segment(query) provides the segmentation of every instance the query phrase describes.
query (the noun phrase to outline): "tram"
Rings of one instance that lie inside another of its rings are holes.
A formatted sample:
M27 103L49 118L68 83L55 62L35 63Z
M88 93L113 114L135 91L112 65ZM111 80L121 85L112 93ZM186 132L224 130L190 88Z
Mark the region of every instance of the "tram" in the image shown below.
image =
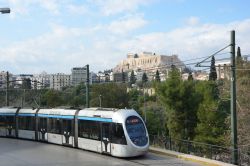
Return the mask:
M119 157L131 157L143 155L148 152L149 144L149 136L145 124L142 119L136 111L132 109L93 108L77 109L30 109L5 107L0 109L0 137L6 137L26 139L62 145L87 150Z

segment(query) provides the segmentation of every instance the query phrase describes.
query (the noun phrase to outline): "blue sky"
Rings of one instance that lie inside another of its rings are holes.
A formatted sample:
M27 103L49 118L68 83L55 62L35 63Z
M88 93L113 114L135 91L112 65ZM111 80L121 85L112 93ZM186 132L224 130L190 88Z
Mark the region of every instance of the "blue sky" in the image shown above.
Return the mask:
M153 52L166 55L177 54L181 60L185 60L207 56L228 44L230 40L230 30L236 29L236 40L237 46L240 46L243 54L250 54L250 16L249 12L250 1L246 0L133 0L0 0L0 7L10 7L12 11L11 14L4 15L0 14L0 70L17 74L24 73L40 73L43 71L50 73L70 73L71 67L90 65L91 70L96 71L113 68L123 59L125 58L127 53L139 53L145 51Z

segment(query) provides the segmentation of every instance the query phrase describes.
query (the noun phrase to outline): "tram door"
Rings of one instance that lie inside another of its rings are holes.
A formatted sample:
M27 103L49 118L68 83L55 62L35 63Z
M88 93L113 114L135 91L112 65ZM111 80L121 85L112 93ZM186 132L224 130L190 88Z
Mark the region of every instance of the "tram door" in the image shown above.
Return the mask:
M48 129L47 130L48 122L48 118L45 118L39 117L38 124L39 122L38 127L38 137L39 141L42 141L47 142L48 140L48 133L47 135Z
M62 128L63 132L62 130L63 144L64 145L69 146L73 146L74 139L73 134L74 134L73 131L73 121L74 123L73 119L63 119L62 122L62 126L63 124Z
M102 132L101 136L102 146L102 152L108 154L112 153L111 152L111 124L109 123L102 123L101 132Z

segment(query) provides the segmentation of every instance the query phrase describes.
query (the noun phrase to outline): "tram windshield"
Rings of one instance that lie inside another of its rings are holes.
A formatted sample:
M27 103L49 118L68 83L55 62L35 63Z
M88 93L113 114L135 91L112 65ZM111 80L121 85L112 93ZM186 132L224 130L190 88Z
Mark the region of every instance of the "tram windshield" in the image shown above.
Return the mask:
M126 129L131 140L135 145L140 146L144 146L148 143L148 139L146 133L146 129L142 121L139 117L135 116L131 116L127 118L126 123Z

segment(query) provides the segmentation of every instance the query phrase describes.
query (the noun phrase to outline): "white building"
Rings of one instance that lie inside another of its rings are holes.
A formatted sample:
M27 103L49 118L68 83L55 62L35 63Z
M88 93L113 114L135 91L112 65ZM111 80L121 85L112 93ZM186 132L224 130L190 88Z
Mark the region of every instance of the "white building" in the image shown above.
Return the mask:
M41 89L50 87L50 75L45 72L41 72L43 73L35 75L31 78L31 83L32 89Z
M71 82L72 86L76 86L80 84L81 83L85 83L87 80L87 67L75 67L71 69Z
M16 81L12 84L14 84L14 88L21 88L23 84L24 81L27 80L32 80L33 78L33 74L21 74L17 75L13 75L12 79Z
M114 80L114 78L112 77L114 77L112 72L110 71L106 71L102 72L100 71L96 74L97 76L97 80L96 81L100 83L101 82L111 82L109 81Z
M204 71L196 71L192 73L192 74L194 80L199 80L204 81L205 80L209 80L209 73L208 73Z
M50 77L50 89L60 90L64 87L70 86L71 84L71 75L69 75L61 73L56 73L58 74L51 74Z

